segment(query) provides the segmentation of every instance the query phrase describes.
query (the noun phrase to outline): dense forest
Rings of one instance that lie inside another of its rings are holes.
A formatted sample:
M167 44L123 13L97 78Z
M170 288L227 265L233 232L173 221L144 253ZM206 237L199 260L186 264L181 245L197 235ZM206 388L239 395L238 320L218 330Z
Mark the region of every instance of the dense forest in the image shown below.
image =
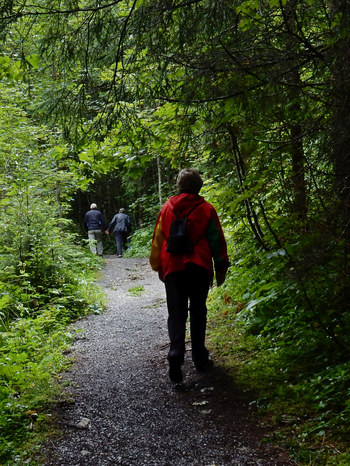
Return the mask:
M211 292L211 345L238 373L242 383L260 392L259 406L271 413L280 435L301 464L350 464L348 429L350 418L350 78L350 3L346 0L216 0L2 0L0 7L0 178L1 229L0 276L0 405L1 457L10 464L20 464L19 452L32 436L33 417L46 421L39 408L55 394L54 378L65 364L61 349L70 342L64 326L81 315L103 310L103 298L92 280L102 261L88 252L82 222L90 203L95 201L109 221L120 206L126 208L133 221L133 237L128 254L148 255L153 226L161 204L173 192L178 169L191 165L202 173L205 183L201 192L217 209L225 231L231 264L225 285Z

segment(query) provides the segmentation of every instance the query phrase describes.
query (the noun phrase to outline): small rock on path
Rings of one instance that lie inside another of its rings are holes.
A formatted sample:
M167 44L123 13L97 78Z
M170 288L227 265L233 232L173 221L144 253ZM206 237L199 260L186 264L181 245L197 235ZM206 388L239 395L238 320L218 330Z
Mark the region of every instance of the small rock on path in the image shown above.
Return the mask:
M154 466L289 465L295 464L283 450L261 442L265 430L258 425L246 394L235 388L223 369L218 364L206 374L196 374L190 359L190 351L187 352L184 368L186 382L181 390L175 388L168 379L166 358L168 349L167 316L164 286L149 266L147 259L119 259L114 255L105 258L105 265L101 285L105 288L108 299L107 311L100 315L92 315L77 322L74 327L80 330L71 350L75 362L64 378L70 382L64 400L56 408L55 419L62 433L62 437L52 439L46 450L46 465L92 465Z

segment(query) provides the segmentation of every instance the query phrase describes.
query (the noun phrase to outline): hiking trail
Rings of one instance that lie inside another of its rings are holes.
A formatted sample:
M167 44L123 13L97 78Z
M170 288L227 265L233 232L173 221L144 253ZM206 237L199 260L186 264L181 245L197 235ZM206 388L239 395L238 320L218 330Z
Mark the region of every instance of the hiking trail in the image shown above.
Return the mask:
M261 441L267 428L258 424L259 420L250 404L249 395L236 388L218 363L207 373L198 375L193 366L188 348L184 365L185 385L177 390L168 378L168 366L166 358L168 350L167 315L164 286L150 267L147 259L122 259L107 255L100 284L104 287L108 300L106 311L100 315L91 315L76 322L73 327L79 330L69 353L75 362L63 378L70 383L64 390L64 397L57 405L53 414L62 435L51 440L45 449L46 465L80 465L167 466L262 465L271 466L295 464L283 450Z

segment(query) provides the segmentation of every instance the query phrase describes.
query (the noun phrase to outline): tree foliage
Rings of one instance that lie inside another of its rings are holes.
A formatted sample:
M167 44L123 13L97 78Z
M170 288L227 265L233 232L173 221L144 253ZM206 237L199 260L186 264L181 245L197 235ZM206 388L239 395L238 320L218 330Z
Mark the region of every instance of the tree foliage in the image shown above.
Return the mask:
M80 186L79 177L74 170L69 170L65 157L68 149L57 130L33 123L23 109L23 90L8 81L0 84L0 145L1 151L0 168L0 206L1 210L0 271L0 428L1 435L0 452L1 462L15 458L16 448L25 443L31 434L30 426L35 417L44 418L40 411L54 394L53 378L65 364L62 355L62 350L69 340L63 329L70 321L89 312L99 311L102 306L94 291L87 286L92 280L92 269L98 264L75 244L76 235L69 228L70 223L65 217L70 196Z
M0 6L0 23L4 47L0 59L0 78L20 83L25 94L20 103L30 117L51 128L50 144L41 125L41 136L27 140L28 127L21 113L15 114L23 123L18 130L18 143L27 156L17 161L3 136L5 190L2 194L7 213L16 220L26 218L29 199L40 223L53 216L46 209L58 209L58 198L75 191L71 216L78 224L86 204L97 198L109 218L121 204L131 209L135 225L145 226L137 238L147 239L161 201L171 193L177 168L193 165L202 171L207 180L204 192L219 210L229 241L232 264L228 281L220 295L228 305L228 320L263 342L262 355L272 348L278 362L286 367L285 380L300 387L305 379L313 382L310 402L324 416L319 424L335 426L334 418L348 423L349 368L350 331L349 298L350 170L349 153L349 6L347 0L338 0L328 3L321 0L217 0L105 0L64 1L48 0L26 2L14 0ZM39 275L38 283L44 281L45 246L33 250L30 238L46 236L26 223L13 236L11 245L22 263L23 247ZM12 133L11 113L4 121L3 134ZM23 166L15 189L9 182L17 174L17 163ZM52 200L44 208L42 200L50 191ZM323 383L325 396L321 401L316 392ZM58 129L63 138L59 145L53 140ZM56 234L47 237L44 244L51 245ZM20 268L12 273L20 277ZM43 144L52 149L43 151ZM335 396L337 386L341 397Z

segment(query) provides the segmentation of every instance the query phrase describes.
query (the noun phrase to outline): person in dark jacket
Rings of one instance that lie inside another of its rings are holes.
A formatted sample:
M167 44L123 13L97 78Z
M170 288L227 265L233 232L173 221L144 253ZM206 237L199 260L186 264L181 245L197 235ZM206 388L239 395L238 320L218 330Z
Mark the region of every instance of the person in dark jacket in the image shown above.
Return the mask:
M224 281L229 263L225 238L216 212L213 206L206 201L198 194L203 184L200 174L191 167L180 171L177 180L177 186L179 194L171 197L163 206L158 216L154 231L151 248L150 263L153 270L157 271L161 280L165 282L168 312L168 329L170 341L170 348L168 353L169 371L169 378L176 383L182 383L183 375L181 367L184 361L186 323L188 315L188 301L189 303L191 339L192 349L192 359L198 372L204 371L213 364L205 344L206 322L207 311L206 303L209 287L212 283L215 269L217 285L220 286ZM187 216L187 235L192 245L192 250L178 254L168 251L170 230L173 221Z
M91 252L99 256L103 256L103 246L102 239L103 231L108 234L106 222L101 212L97 209L97 205L93 202L90 206L90 210L85 214L84 223L88 231L88 236L90 247Z
M115 235L116 241L117 255L120 259L122 256L122 251L124 247L126 247L127 242L127 238L130 233L131 229L131 225L130 218L126 213L125 208L120 208L119 213L114 216L108 228L109 232L111 232Z

